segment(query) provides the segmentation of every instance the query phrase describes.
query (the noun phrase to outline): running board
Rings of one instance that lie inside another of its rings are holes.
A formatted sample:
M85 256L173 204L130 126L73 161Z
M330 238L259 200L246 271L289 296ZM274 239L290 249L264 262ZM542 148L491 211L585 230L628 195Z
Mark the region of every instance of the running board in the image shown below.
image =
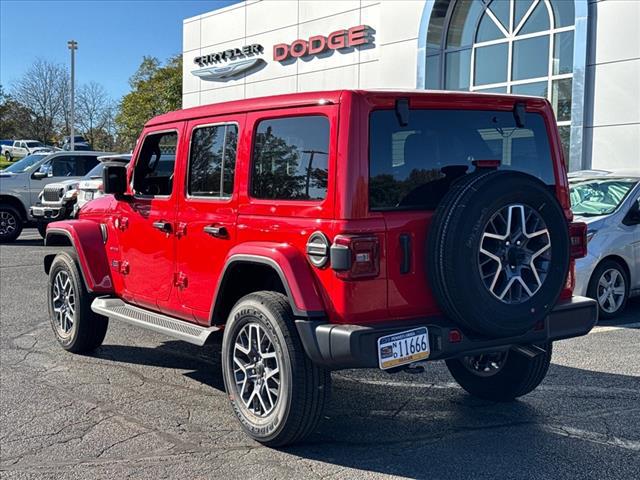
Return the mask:
M204 327L128 304L118 298L108 297L101 297L94 299L90 308L96 313L110 318L124 321L131 324L157 332L200 346L204 345L210 334L221 329L217 327Z

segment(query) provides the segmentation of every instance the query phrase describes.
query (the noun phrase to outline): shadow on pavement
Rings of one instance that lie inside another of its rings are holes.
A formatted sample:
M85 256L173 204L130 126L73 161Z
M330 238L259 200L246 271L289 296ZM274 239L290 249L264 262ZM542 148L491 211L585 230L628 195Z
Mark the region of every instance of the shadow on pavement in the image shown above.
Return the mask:
M589 478L607 477L607 465L594 461L594 456L604 448L616 448L630 460L620 469L639 468L640 439L633 426L639 410L636 399L640 396L640 378L553 365L540 389L518 401L507 403L495 403L473 398L454 385L441 365L434 365L430 375L410 376L406 374L390 375L376 370L335 372L333 376L333 395L317 431L303 444L281 450L298 457L350 468L415 478L563 478L571 478L581 470L575 465L588 465ZM220 346L218 340L203 349L180 341L169 341L156 348L105 345L96 352L97 357L122 362L188 370L186 376L224 392L219 358ZM539 456L558 458L558 464L540 462Z

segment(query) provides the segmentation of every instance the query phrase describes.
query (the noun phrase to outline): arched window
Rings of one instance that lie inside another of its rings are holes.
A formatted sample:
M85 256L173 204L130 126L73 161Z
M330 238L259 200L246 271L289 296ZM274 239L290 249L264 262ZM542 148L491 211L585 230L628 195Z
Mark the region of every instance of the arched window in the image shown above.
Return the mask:
M522 94L546 97L553 105L565 150L565 158L569 158L569 142L571 119L575 17L573 0L435 0L429 21L426 43L425 88L438 89Z

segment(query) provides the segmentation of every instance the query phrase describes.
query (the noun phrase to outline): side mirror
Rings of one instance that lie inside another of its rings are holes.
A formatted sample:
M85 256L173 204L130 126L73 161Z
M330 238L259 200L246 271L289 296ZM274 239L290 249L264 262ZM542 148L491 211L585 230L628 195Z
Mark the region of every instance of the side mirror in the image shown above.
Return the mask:
M103 173L103 185L105 194L124 195L127 189L127 167L121 163L113 162L108 162L104 164Z
M48 176L48 173L46 172L41 171L37 171L33 173L32 178L36 179L40 179L44 178Z
M635 201L623 220L622 223L628 226L636 225L640 224L640 200Z

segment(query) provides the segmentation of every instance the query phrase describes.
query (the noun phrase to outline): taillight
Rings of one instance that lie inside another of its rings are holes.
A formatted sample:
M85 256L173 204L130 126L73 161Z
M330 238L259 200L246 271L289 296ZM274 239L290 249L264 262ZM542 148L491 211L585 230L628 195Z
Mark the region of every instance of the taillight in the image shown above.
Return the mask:
M570 246L570 256L575 259L582 258L587 255L587 225L583 222L573 222L569 224Z
M334 242L330 250L331 267L339 278L347 280L369 278L376 277L379 273L379 241L377 237L373 236L363 236L339 235L334 238Z

